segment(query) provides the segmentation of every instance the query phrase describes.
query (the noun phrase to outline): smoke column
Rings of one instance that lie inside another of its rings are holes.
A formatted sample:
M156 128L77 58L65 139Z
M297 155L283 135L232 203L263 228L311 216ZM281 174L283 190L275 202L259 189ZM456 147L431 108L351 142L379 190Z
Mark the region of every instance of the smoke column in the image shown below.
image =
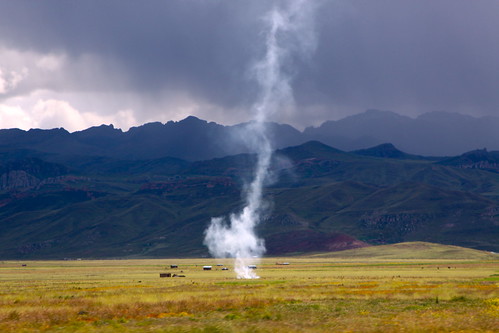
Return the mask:
M276 6L265 17L267 28L265 36L265 55L252 67L252 73L260 87L260 94L257 101L252 108L255 120L248 125L247 143L257 154L257 161L252 181L246 188L244 193L245 205L241 212L230 214L228 220L224 217L212 218L210 226L206 229L204 243L214 257L223 258L230 257L235 258L235 271L238 278L252 279L258 277L254 271L247 266L262 256L265 251L264 241L256 236L255 229L261 218L265 205L262 196L263 187L268 182L269 172L273 149L267 133L266 124L270 116L274 114L281 109L288 108L293 105L293 99L290 78L286 73L287 65L290 61L292 52L305 58L315 47L315 37L312 26L313 1L300 0L296 1L281 2L286 6Z

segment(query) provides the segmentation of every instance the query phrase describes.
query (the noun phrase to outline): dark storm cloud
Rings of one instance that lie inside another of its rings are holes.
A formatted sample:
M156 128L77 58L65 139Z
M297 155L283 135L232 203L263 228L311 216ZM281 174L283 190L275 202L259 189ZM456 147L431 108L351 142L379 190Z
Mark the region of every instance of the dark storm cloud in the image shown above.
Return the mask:
M413 115L434 110L446 110L480 115L498 113L499 95L494 91L499 84L499 20L499 2L490 0L470 1L457 0L413 1L387 0L321 1L316 16L318 48L308 61L292 58L297 112L293 123L306 125L363 111L368 108L390 109L403 114ZM263 24L262 17L272 4L268 1L4 1L0 5L0 46L39 52L66 52L70 60L89 54L104 58L115 65L114 70L126 73L128 89L153 99L168 90L188 91L190 97L204 100L221 110L238 108L242 110L253 102L257 85L249 79L248 68L263 53L262 34ZM110 79L106 86L98 88L111 91L122 88L122 84L113 85ZM92 84L92 80L86 80L81 86ZM246 120L242 113L238 118Z
M333 6L320 13L321 35L316 60L320 68L307 79L313 84L313 90L320 92L325 104L355 105L369 107L393 108L399 112L427 111L442 109L475 112L496 112L499 100L495 90L499 82L499 69L498 65L499 45L497 34L499 26L496 15L499 11L499 2L487 1L353 1L351 7L343 9L341 14L332 12ZM325 16L334 16L334 20L327 20Z
M238 83L245 74L250 57L255 53L259 27L253 23L264 13L257 5L237 6L235 2L179 1L146 1L142 2L122 1L45 1L41 2L5 2L0 5L2 19L0 25L2 42L14 47L47 52L62 50L75 58L86 53L101 55L111 58L130 72L135 89L150 91L166 87L187 88L197 94L205 94L223 102L232 100L231 94L237 94Z

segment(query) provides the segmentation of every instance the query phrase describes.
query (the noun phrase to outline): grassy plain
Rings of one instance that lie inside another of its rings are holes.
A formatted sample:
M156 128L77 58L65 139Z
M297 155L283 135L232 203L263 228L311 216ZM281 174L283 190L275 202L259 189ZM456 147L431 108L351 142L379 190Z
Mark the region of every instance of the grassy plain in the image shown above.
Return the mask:
M219 261L212 259L201 259L42 261L0 261L0 332L131 332L138 331L161 332L329 332L333 331L358 332L499 332L499 260L434 260L354 259L301 257L303 258L264 258L258 266L257 272L262 278L254 280L239 280L235 278L230 261ZM168 272L186 276L161 279L158 274ZM213 265L213 271L202 271L202 265ZM226 264L231 270L223 272L218 264ZM170 269L171 264L177 264L179 269ZM290 265L276 265L287 261Z

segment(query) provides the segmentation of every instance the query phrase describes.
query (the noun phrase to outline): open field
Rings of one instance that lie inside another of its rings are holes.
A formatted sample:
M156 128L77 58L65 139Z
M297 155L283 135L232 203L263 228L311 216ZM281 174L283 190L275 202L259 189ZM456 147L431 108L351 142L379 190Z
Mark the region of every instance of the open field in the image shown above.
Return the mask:
M0 332L94 332L120 332L143 331L176 332L315 332L342 331L382 332L419 331L478 331L499 332L499 260L476 261L464 260L391 260L324 258L265 258L256 269L261 278L256 280L239 280L235 278L230 261L218 261L214 259L201 259L41 261L0 261ZM159 278L159 273L175 273L186 277ZM202 271L202 265L213 265L213 271ZM231 270L223 272L218 264L226 264ZM179 265L178 269L170 269L171 264ZM290 265L276 265L287 261Z

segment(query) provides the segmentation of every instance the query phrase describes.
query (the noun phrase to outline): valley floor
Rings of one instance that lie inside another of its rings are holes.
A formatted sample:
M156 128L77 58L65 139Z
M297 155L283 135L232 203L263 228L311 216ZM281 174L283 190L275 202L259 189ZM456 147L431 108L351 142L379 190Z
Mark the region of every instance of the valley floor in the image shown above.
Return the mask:
M499 261L431 260L388 260L313 258L265 258L258 265L257 271L261 278L253 280L236 280L230 260L203 259L36 261L0 261L0 332L129 332L138 331L161 332L323 332L340 331L369 332L446 332L467 331L499 332ZM185 276L160 278L161 272ZM212 265L212 271L203 271L203 265ZM223 264L230 270L222 270Z

